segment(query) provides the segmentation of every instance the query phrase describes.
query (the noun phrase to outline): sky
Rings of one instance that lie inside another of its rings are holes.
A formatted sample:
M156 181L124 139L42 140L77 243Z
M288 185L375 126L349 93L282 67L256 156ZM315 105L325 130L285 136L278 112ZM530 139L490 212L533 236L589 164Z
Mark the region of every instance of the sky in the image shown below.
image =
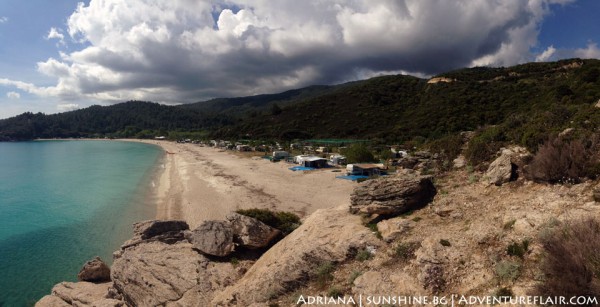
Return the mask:
M388 74L405 74L426 77L457 68L479 66L506 66L535 61L551 61L567 58L600 58L600 0L246 0L205 1L197 0L26 0L1 0L0 5L0 119L29 111L49 114L83 108L94 104L107 105L130 100L143 100L169 104L191 103L217 97L230 97L274 93L315 84L334 84Z

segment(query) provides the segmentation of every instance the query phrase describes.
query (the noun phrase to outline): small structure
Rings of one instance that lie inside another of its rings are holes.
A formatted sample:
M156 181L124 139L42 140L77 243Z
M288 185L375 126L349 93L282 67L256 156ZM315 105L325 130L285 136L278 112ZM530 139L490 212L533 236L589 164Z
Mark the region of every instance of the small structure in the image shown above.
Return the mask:
M345 165L347 162L346 157L342 155L336 154L330 156L330 160L333 165Z
M287 159L290 155L287 151L274 151L271 158L280 160L284 159Z
M320 168L327 167L328 165L328 160L320 157L309 155L302 155L294 157L294 162L302 166L307 167L316 168Z
M366 164L348 164L346 168L348 175L359 175L366 176L381 175L386 169L383 164L368 164L364 163Z
M164 140L167 138L164 136L156 136L155 139L158 140Z

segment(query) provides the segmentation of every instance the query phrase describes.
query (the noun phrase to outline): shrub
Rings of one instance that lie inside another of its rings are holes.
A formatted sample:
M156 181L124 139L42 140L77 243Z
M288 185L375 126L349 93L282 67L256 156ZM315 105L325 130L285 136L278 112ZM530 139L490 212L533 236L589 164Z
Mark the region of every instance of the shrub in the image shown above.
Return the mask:
M560 295L568 297L579 296L600 296L600 252L600 222L592 218L570 223L563 226L559 226L552 229L541 239L542 246L545 253L545 257L541 267L545 277L536 289L537 295L551 296Z
M471 139L465 152L465 157L470 164L476 166L484 162L489 161L504 144L505 138L503 131L500 127L491 127L481 131Z
M463 144L464 144L463 137L459 134L452 134L434 141L429 144L429 150L434 153L437 153L441 155L443 160L442 167L447 170L451 168L453 160L461 153Z
M510 301L510 298L514 296L514 294L511 288L505 287L501 287L503 288L498 289L495 294L502 302L506 302L505 303Z
M414 258L415 252L420 246L421 245L417 242L410 242L406 243L401 243L396 246L394 250L395 252L395 256L401 260L404 261Z
M324 287L329 281L333 280L333 273L335 269L334 263L330 262L324 262L316 268L315 274L317 282L320 287Z
M446 285L446 281L444 278L444 271L442 266L438 265L433 265L426 268L425 273L424 283L423 287L426 289L430 289L434 294L438 294L445 290Z
M451 246L451 244L448 240L444 239L442 239L438 242L443 246L447 247Z
M372 255L367 249L362 249L358 251L355 257L356 260L362 262L371 259Z
M284 236L290 233L295 229L298 228L301 223L299 217L293 213L280 211L276 212L266 209L259 209L256 208L252 209L242 209L235 211L239 214L251 217L256 219L270 226L280 230Z
M587 148L581 140L566 140L561 137L554 137L545 142L539 149L528 168L526 174L532 180L554 183L576 183L586 176L592 176L588 172L592 163L595 162L592 158L591 148L596 146L589 145Z
M336 298L341 297L344 295L343 291L338 288L334 286L335 287L331 287L328 291L327 296Z
M528 251L529 246L529 242L528 240L524 240L520 243L514 242L507 247L507 251L508 255L513 256L520 257L518 258L523 258L524 256Z
M500 280L509 281L514 281L520 276L522 267L518 262L510 261L502 261L496 264L495 269L496 274Z
M341 152L346 156L348 164L352 163L371 162L375 162L376 160L372 153L367 147L367 146L361 143L355 143Z
M348 279L349 284L353 284L356 279L357 278L363 273L359 271L353 271L349 277L349 281Z

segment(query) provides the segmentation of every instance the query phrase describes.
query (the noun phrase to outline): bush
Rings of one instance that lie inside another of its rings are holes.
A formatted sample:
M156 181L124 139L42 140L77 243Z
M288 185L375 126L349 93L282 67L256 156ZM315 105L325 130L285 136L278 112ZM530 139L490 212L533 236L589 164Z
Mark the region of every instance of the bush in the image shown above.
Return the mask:
M434 153L439 153L444 161L441 166L445 166L445 169L450 169L452 165L453 160L458 157L462 150L463 143L463 137L459 134L452 134L434 141L429 144L429 150Z
M496 264L495 269L496 274L500 280L507 281L514 281L520 276L522 267L518 262L510 261L502 261Z
M395 252L395 256L401 260L404 261L414 258L415 255L415 251L421 246L420 243L414 242L410 242L406 243L401 243L396 246L394 250Z
M524 240L520 243L514 242L507 247L507 251L508 255L518 257L522 259L527 252L528 252L529 246L529 242L528 240Z
M333 280L333 273L335 269L334 263L330 262L324 262L316 268L315 277L316 275L317 282L320 287L324 287L329 281Z
M239 214L251 217L256 219L272 227L280 230L283 235L287 235L300 226L301 222L299 217L293 213L280 211L274 212L270 210L266 209L259 209L255 208L253 209L242 209L235 211Z
M465 152L465 157L470 164L476 166L491 159L499 150L504 145L505 137L501 127L491 127L481 131L471 139Z
M541 239L542 246L545 253L545 257L541 267L546 278L536 287L536 295L551 296L561 295L566 297L583 296L600 296L600 252L600 222L592 218L553 228Z
M367 146L361 143L357 143L350 146L341 152L347 159L347 163L351 164L352 163L373 162L377 162L374 156L371 152L367 147Z
M597 159L593 158L592 149L596 144L589 144L586 146L580 139L570 140L566 140L561 137L554 137L545 142L538 150L527 170L526 176L533 180L554 183L576 183L580 182L582 178L595 175L589 172Z

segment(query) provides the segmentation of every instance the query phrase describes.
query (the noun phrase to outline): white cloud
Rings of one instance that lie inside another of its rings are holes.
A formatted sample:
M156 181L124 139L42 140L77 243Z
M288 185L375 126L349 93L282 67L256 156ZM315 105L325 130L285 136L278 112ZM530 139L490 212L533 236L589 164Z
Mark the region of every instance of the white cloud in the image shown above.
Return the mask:
M63 112L72 111L80 108L79 105L80 104L58 104L56 107L59 112Z
M192 1L186 0L158 1L142 0L91 0L88 5L81 3L69 18L65 31L55 28L49 29L48 38L63 40L67 33L72 39L83 43L79 50L62 53L59 59L51 58L38 64L38 71L57 80L54 86L46 87L5 79L0 84L10 85L31 93L58 97L62 100L93 99L112 101L139 99L163 102L190 102L218 96L235 96L279 91L314 84L332 83L389 72L406 72L422 76L470 65L510 65L535 59L529 50L537 44L537 35L543 18L548 15L551 3L568 4L573 0L525 0L503 1L471 0L438 1L434 0L308 0L304 1L290 0L271 1L263 0Z
M7 92L6 96L11 99L20 99L21 95L18 92L10 91L11 92Z
M541 54L537 55L535 61L538 62L544 62L550 60L556 52L556 48L553 48L555 47L551 45L544 51Z
M9 18L4 16L0 16L0 24L1 24L5 23L9 21Z
M586 46L588 47L574 50L574 55L577 57L586 59L593 58L599 59L600 57L600 50L597 45L596 43L591 42Z
M46 39L50 40L51 39L58 39L60 44L64 45L65 44L64 39L64 35L61 30L54 27L52 27L49 31L46 37Z

